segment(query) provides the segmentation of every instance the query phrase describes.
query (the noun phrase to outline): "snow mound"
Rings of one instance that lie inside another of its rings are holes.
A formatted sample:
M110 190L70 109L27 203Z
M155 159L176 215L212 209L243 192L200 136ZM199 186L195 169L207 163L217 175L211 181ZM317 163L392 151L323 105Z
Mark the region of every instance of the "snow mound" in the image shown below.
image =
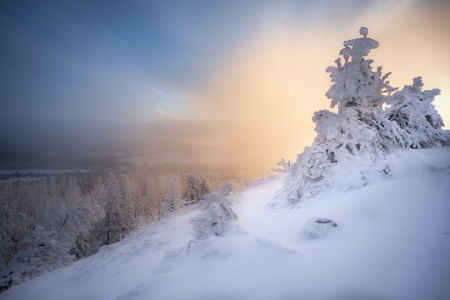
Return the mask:
M236 227L232 221L237 220L237 216L231 207L234 201L233 197L230 197L230 193L235 188L228 182L222 186L220 190L203 196L202 200L198 204L198 208L202 211L188 221L193 225L196 239L204 239L208 237L212 234L215 236L223 236L228 229Z
M334 227L337 227L337 225L333 220L326 218L312 218L307 221L303 227L303 232L308 236L312 238L319 238L324 236L328 231Z

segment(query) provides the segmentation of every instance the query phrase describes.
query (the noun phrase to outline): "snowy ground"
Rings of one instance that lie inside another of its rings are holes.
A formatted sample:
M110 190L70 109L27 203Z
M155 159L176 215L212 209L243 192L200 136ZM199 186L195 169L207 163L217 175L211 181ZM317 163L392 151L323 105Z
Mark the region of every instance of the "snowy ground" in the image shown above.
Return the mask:
M272 176L257 182L236 195L239 200L233 207L240 219L236 222L240 229L228 232L224 237L211 237L202 241L194 241L188 220L199 212L196 207L190 207L137 231L118 244L103 247L98 254L15 287L1 294L0 299L130 299L376 299L450 299L450 147L405 151L393 158L393 177L357 190L339 194L329 194L321 199L310 200L294 208L274 199L275 192L281 187L283 175ZM337 227L331 227L326 231L317 230L319 237L313 238L306 235L304 229L310 232L315 229L304 225L313 217L329 218L337 223Z

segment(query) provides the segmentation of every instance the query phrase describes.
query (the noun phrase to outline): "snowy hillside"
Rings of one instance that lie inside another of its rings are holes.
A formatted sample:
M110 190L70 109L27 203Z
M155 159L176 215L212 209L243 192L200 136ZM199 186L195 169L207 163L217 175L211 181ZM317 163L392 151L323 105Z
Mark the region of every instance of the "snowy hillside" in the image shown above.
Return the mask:
M212 235L205 239L195 240L189 219L200 213L198 205L190 206L133 233L119 243L102 247L97 254L12 288L0 294L0 299L46 299L266 299L450 299L450 146L432 149L402 150L388 156L392 171L389 177L368 183L365 187L345 192L326 193L293 206L274 196L282 188L283 174L262 179L233 196L236 200L232 207L238 218L230 228L220 237ZM322 224L315 223L316 218L322 218ZM328 223L328 218L337 224Z

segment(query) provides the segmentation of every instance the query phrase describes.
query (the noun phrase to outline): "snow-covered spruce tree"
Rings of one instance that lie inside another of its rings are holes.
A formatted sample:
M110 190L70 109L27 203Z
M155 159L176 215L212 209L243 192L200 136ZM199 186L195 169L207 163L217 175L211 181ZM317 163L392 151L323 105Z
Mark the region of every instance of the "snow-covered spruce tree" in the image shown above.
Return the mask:
M77 203L81 201L81 191L79 186L78 186L76 178L70 177L68 182L68 186L66 190L65 197L65 203L68 210L72 210L77 204Z
M57 204L61 202L61 191L60 186L56 183L56 179L55 176L51 175L50 174L49 181L48 196L48 200L50 203L49 207L50 206L53 209Z
M205 179L203 179L199 186L200 198L198 199L203 199L203 196L207 194L211 193L211 191Z
M345 47L340 52L345 62L341 64L341 57L336 60L336 67L328 67L326 71L331 74L333 84L326 95L331 101L331 108L338 106L338 114L325 110L315 112L313 120L317 134L311 147L305 147L304 151L298 155L296 163L292 165L284 189L287 194L287 201L294 204L304 197L313 197L321 192L333 189L348 189L353 187L365 185L369 175L375 173L388 174L390 170L388 162L384 156L396 148L403 148L409 146L409 135L394 122L384 117L382 106L386 98L396 89L389 86L389 81L385 81L390 73L382 75L380 66L375 73L371 67L373 61L364 59L371 50L378 47L378 42L367 37L368 29L362 26L360 32L364 37L343 42Z
M93 190L91 192L88 196L91 202L91 204L99 204L99 200L101 199L105 189L103 181L101 177L98 177L95 181Z
M53 210L48 213L50 214L45 214L45 219L39 218L33 223L35 224L44 226L47 230L59 231L63 225L67 215L67 208L65 203L58 203Z
M121 209L123 213L124 219L123 226L125 234L127 235L138 227L137 222L135 210L135 204L137 196L137 189L134 183L130 180L128 176L124 174L119 176L119 181L121 189L122 195Z
M1 205L0 208L0 272L5 269L6 269L14 255L20 251L26 249L26 244L22 241L26 238L29 237L31 233L30 226L30 220L23 213L15 213L5 205Z
M406 85L401 91L395 93L391 96L387 98L386 104L391 105L386 109L385 114L388 119L396 122L402 128L409 133L411 141L411 148L425 148L450 145L450 137L448 132L442 130L444 124L442 119L432 103L435 97L440 94L440 89L422 91L423 84L421 76L413 79L413 86Z
M181 208L185 203L185 201L180 199L181 197L181 193L180 191L181 187L177 186L173 186L173 181L169 181L169 188L168 192L169 193L164 196L165 202L164 200L161 204L161 211L163 212L164 216L166 216L175 211Z
M194 176L188 175L186 181L186 187L185 191L182 196L182 199L185 199L186 203L185 205L187 206L192 204L196 204L199 200L201 196L199 186L199 182Z
M128 231L125 225L125 216L122 210L122 204L124 200L121 191L120 186L118 181L113 173L109 173L109 176L106 182L105 187L106 192L105 195L105 217L95 226L94 231L97 236L98 247L115 243L123 239L127 235Z
M196 239L204 239L212 234L216 236L221 236L225 233L226 229L232 225L232 221L237 219L237 216L231 208L234 201L233 197L230 197L231 191L235 188L228 182L222 186L220 190L204 195L203 200L198 203L198 208L203 211L188 221L192 224Z
M90 240L90 235L96 223L105 217L105 211L98 205L94 205L88 204L89 200L84 199L72 210L68 211L65 218L62 226L59 230L59 242L70 245L70 254L75 256L76 259L80 259L92 255L98 250L97 245Z
M0 291L2 291L48 272L50 272L56 269L70 265L74 261L74 257L68 254L69 250L69 245L58 242L58 233L55 231L46 231L44 227L40 225L36 225L31 238L24 239L24 242L32 244L31 249L19 251L12 259L10 263L10 267L1 275L3 275L0 280Z

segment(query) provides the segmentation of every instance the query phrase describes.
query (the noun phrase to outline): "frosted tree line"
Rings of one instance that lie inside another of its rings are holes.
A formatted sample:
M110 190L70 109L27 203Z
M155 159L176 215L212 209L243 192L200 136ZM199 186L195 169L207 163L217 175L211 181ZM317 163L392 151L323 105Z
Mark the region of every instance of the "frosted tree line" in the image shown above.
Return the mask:
M305 198L311 198L323 192L334 190L345 190L366 185L371 179L380 175L389 176L391 167L386 155L399 149L437 147L450 145L450 133L442 129L444 122L432 103L441 90L436 89L423 91L421 77L413 78L413 85L405 87L400 91L390 86L388 79L390 73L382 74L382 67L372 70L373 60L365 59L371 50L378 48L379 42L367 37L368 29L362 26L360 32L363 37L344 42L344 47L339 54L343 57L336 60L336 65L327 69L333 83L326 95L331 101L331 107L337 107L337 113L325 110L315 112L313 120L317 134L312 145L299 154L296 162L291 167L282 193L289 203L297 203Z
M218 174L185 175L177 174L148 177L109 173L96 177L94 173L87 172L79 174L58 174L32 180L6 180L0 183L0 292L20 283L58 268L66 266L79 259L95 254L101 246L112 244L121 240L138 227L160 219L167 213L199 202L202 197L214 190L219 190L224 183L230 181L241 189L248 183L248 179L226 176ZM166 209L165 204L171 200L170 208Z

